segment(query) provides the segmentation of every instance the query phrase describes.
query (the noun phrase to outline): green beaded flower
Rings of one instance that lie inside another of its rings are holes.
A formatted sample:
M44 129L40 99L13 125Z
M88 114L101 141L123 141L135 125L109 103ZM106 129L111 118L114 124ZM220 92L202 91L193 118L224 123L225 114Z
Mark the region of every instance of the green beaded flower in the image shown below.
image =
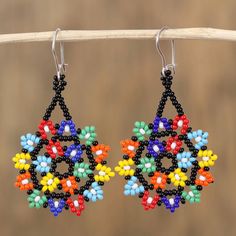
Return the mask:
M96 136L97 136L95 132L95 127L93 126L87 126L83 129L82 129L80 134L79 137L82 140L86 140L86 145L91 145L93 141L94 141Z
M74 176L81 178L85 178L89 175L87 174L91 174L94 172L90 169L89 168L89 164L85 163L77 163L79 162L75 163L74 170L73 175L74 173Z
M155 161L153 157L149 158L145 157L146 158L142 158L140 159L141 163L141 165L140 163L137 167L143 170L142 171L142 172L147 173L154 172L156 170Z
M47 200L46 196L40 196L40 191L38 190L34 190L32 194L30 194L30 195L27 200L28 200L29 204L29 207L32 208L38 208L42 207L45 202L47 202Z
M184 191L182 194L182 198L183 197L191 203L198 203L200 202L200 198L201 194L200 193L197 189L196 186L190 186L190 189L192 189L188 192Z
M145 135L148 136L150 135L152 131L148 128L148 125L144 122L143 121L141 122L136 121L135 124L135 129L134 127L133 131L138 138L139 141L143 141L145 139Z

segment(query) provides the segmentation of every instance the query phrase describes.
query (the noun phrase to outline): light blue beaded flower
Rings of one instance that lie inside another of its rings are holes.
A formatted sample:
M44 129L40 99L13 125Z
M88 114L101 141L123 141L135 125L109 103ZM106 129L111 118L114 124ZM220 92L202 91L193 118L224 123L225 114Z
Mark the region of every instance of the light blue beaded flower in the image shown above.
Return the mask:
M43 172L49 172L52 159L49 156L48 158L44 156L39 156L36 158L38 159L32 162L35 166L36 164L36 169L37 171L42 173Z
M144 192L144 187L142 185L140 186L136 183L137 181L137 177L133 176L131 178L124 187L125 191L124 189L124 195L128 196L129 195L133 196L140 193Z
M190 133L188 133L188 139L195 139L196 144L194 145L196 149L200 150L202 146L207 145L208 141L207 139L208 137L208 132L204 132L201 130L196 130L198 131L194 131Z
M89 199L93 201L91 202L96 202L98 200L102 200L103 198L103 191L100 186L99 186L97 182L93 182L91 186L92 188L89 190L85 190L83 194L84 196L89 198Z
M35 135L28 133L28 134L21 136L21 144L23 148L29 150L27 151L32 152L34 149L34 145L37 145L39 143L40 139L40 138Z
M178 166L180 168L188 168L192 166L192 162L193 162L197 159L193 157L192 157L190 152L182 152L184 153L179 153L177 154Z

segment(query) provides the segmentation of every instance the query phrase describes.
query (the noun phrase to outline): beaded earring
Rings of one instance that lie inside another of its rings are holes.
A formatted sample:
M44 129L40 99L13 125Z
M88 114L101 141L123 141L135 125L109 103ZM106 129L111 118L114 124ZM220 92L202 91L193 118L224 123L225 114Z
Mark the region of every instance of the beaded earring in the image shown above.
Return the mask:
M56 29L53 39L52 50L56 65L57 73L53 80L53 88L55 94L43 117L38 127L38 131L34 134L29 133L21 137L22 151L13 157L13 161L16 169L19 169L19 174L16 181L15 186L27 192L29 205L30 208L49 208L55 217L65 209L69 210L79 216L85 208L85 203L90 201L95 202L103 199L103 192L102 187L104 183L109 181L115 174L107 164L106 160L110 147L103 144L99 144L96 140L95 126L87 126L82 129L76 127L63 98L62 93L67 83L65 80L64 48L62 43L60 43L61 59L61 64L58 64L55 48L56 37L60 29ZM65 119L58 124L54 124L50 118L53 111L58 104ZM59 171L64 168L66 171Z
M162 205L173 213L179 206L187 201L191 203L196 203L200 202L200 191L214 181L213 177L210 171L210 167L214 165L217 157L212 151L207 149L208 137L208 133L201 130L192 131L192 129L189 125L189 121L176 97L174 92L171 87L173 78L171 68L175 73L174 48L174 41L171 39L172 51L172 64L166 64L165 58L160 48L159 41L161 32L167 28L162 28L156 38L156 45L161 57L163 66L161 74L161 79L164 89L157 111L156 116L153 122L149 124L143 122L135 122L134 135L129 139L121 141L123 156L123 160L120 161L115 169L121 176L124 176L127 181L124 187L124 194L133 196L138 195L145 210L149 210ZM169 98L178 113L173 119L168 119L162 116L166 103ZM167 159L172 163L169 167L164 164Z

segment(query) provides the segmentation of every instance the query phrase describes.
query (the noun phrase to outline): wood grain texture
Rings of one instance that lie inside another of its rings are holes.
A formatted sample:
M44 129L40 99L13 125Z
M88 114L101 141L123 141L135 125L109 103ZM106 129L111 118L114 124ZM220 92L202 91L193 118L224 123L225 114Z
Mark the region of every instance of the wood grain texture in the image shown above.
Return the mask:
M94 40L100 40L123 39L154 39L160 30L159 29L145 30L138 30L63 30L59 32L58 36L58 40L69 42L81 41ZM161 35L160 39L179 39L212 40L217 40L236 41L236 31L223 29L205 28L189 28L169 29L165 30ZM13 43L41 42L52 41L52 36L54 32L52 31L48 32L20 33L14 34L0 34L0 44Z

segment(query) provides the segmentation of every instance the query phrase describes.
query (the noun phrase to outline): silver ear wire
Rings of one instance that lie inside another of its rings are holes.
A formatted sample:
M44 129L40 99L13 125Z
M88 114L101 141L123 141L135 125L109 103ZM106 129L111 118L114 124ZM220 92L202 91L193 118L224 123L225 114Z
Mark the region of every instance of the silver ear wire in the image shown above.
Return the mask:
M167 64L166 61L165 57L162 50L161 51L160 42L161 33L165 30L169 29L166 25L165 27L161 28L159 32L157 33L156 38L156 48L161 58L162 64L162 73L164 76L164 71L170 69L172 69L175 74L175 66L176 68L175 59L175 43L173 39L171 41L171 50L172 54L171 58L172 58L171 64Z
M52 42L52 52L56 68L58 78L61 74L65 74L67 64L65 64L64 55L64 43L60 41L59 43L60 49L60 62L59 62L56 51L56 42L58 34L61 30L60 28L57 28L53 35Z

